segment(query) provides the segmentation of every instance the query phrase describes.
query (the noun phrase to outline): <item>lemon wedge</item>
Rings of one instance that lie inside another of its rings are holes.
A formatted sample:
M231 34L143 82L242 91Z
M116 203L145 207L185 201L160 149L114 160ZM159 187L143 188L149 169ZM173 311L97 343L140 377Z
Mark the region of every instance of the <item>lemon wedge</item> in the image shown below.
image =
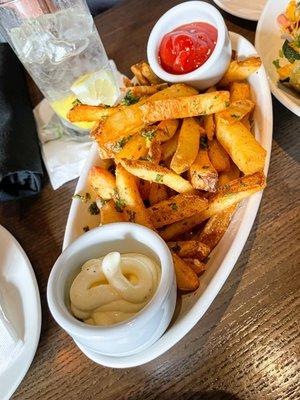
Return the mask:
M108 71L104 70L100 70L93 73L86 74L82 76L75 81L71 87L71 90L77 98L84 104L92 105L96 105L103 104L111 106L115 103L119 96L119 90L117 87L112 73Z

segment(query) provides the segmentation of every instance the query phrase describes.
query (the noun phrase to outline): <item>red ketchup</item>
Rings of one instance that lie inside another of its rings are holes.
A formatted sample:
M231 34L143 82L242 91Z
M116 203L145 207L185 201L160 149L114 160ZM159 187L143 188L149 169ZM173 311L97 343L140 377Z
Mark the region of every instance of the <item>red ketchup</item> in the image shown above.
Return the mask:
M212 53L215 47L217 41L218 33L217 29L209 23L201 22L195 22L187 24L181 26L166 34L161 41L159 49L159 61L163 69L167 72L174 74L185 74L195 70L205 63Z

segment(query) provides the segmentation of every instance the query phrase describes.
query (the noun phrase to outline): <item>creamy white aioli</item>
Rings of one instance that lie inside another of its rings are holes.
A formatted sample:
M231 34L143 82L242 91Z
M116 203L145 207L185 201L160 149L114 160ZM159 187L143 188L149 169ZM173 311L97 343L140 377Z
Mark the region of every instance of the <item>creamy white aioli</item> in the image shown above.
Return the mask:
M134 253L121 254L117 252L112 252L101 258L88 260L82 267L81 271L74 280L71 286L70 291L71 309L75 317L81 319L88 324L105 326L114 324L128 319L133 316L143 308L150 300L153 296L157 288L160 278L161 271L159 265L152 259L142 254Z

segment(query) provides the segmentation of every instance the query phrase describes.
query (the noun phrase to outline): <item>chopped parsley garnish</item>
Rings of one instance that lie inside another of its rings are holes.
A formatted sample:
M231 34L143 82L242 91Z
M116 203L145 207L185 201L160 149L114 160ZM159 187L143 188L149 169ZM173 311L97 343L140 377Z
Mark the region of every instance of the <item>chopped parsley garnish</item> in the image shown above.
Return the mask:
M120 213L123 212L123 209L125 205L125 201L121 199L117 199L115 202L115 207L118 213L119 211Z
M163 182L163 175L161 174L156 174L155 181L156 182Z
M172 210L177 211L178 211L178 207L176 203L172 203L168 205L170 206Z
M97 215L101 212L100 211L96 203L97 202L92 202L88 208L89 213L92 215Z
M90 230L89 226L84 226L83 229L84 232L88 232Z
M279 59L274 59L276 60L273 60L272 64L273 62L273 65L277 68L275 69L279 69L280 68Z
M79 200L83 203L87 203L91 198L91 197L90 193L86 192L86 193L82 195L83 194L76 194L72 196L72 199L77 199Z
M79 99L75 99L72 103L73 108L74 106L82 104L80 100Z
M136 212L131 210L128 210L129 220L129 222L135 222Z
M280 49L279 52L279 57L281 58L285 57L284 56L282 49Z
M147 140L152 141L155 136L156 132L156 130L154 129L150 130L145 130L140 134L147 139Z
M99 209L99 207L101 208L110 200L106 200L102 198L98 198L97 201L97 203L96 203L98 207Z
M200 148L202 149L206 149L208 148L208 144L207 137L205 136L201 136L200 139Z
M225 107L229 107L230 103L231 102L227 101L225 103Z
M220 96L216 95L215 94L214 99L218 99L218 97Z
M241 117L239 115L235 114L231 114L231 117L235 119L239 119Z
M124 137L118 141L113 145L113 150L117 152L118 152L124 147L126 143L130 140L131 136L127 136L129 137Z
M134 104L138 102L139 101L139 97L133 95L131 91L129 90L126 94L122 101L123 104L128 105Z

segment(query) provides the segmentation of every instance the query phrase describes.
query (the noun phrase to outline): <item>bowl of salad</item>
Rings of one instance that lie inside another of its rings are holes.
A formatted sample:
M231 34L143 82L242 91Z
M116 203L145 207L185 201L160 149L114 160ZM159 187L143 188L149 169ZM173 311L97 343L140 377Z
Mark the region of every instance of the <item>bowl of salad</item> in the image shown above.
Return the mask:
M269 0L266 5L258 23L256 34L255 43L257 50L261 57L267 72L272 92L277 99L289 109L300 117L300 0L283 0L279 1Z

